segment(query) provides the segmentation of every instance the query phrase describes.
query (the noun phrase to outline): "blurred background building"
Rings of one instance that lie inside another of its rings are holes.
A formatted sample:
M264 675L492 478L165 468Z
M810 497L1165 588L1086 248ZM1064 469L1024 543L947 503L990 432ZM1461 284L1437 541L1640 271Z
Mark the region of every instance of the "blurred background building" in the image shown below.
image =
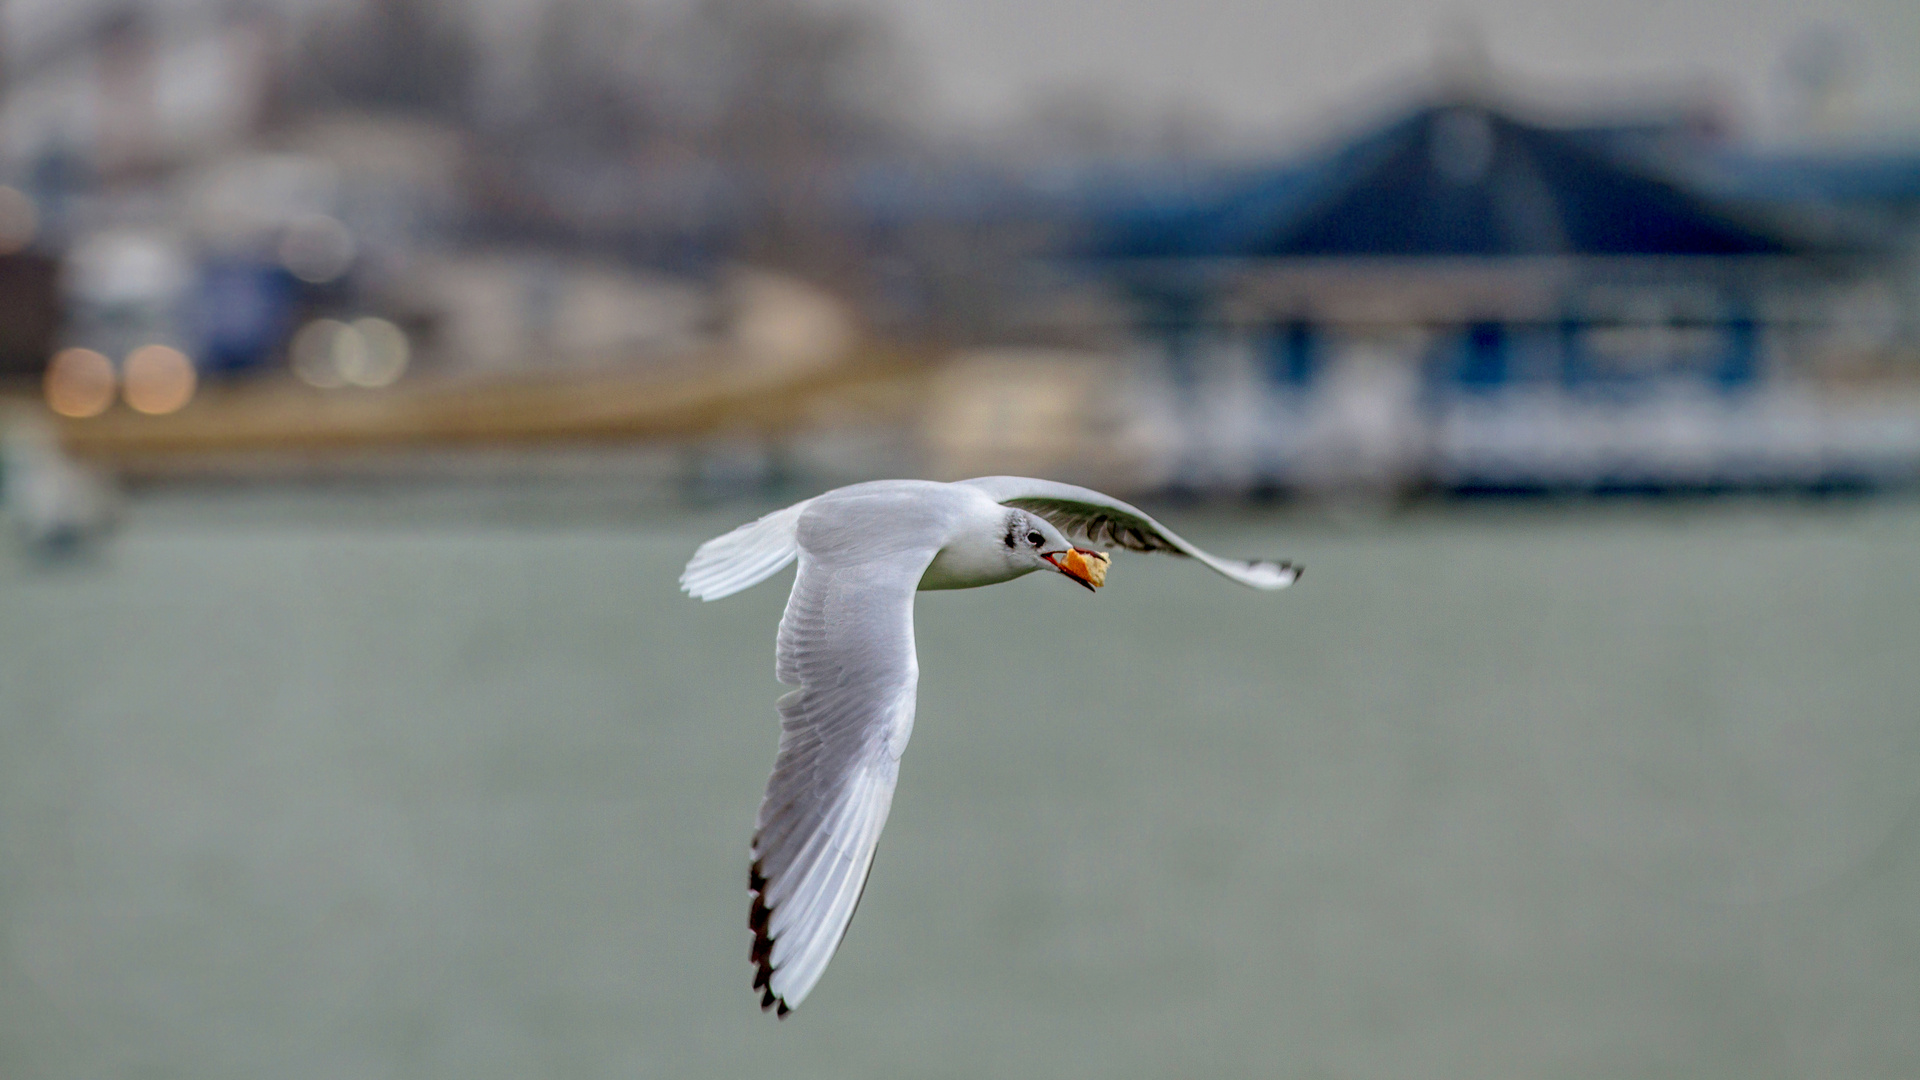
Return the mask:
M492 11L421 1L154 4L104 1L9 10L0 122L0 367L15 414L52 412L69 451L130 476L201 474L286 463L327 474L371 460L447 462L450 448L643 448L723 446L729 476L947 474L1008 470L1078 477L1125 490L1246 494L1886 488L1920 479L1920 145L1898 131L1846 126L1849 41L1816 33L1792 41L1780 62L1800 140L1755 139L1714 95L1683 90L1600 93L1503 75L1470 30L1442 36L1433 61L1301 139L1224 138L1193 111L1134 115L1095 94L1043 93L1020 123L962 134L924 122L911 51L881 14L777 0L706 0L677 6L567 0Z

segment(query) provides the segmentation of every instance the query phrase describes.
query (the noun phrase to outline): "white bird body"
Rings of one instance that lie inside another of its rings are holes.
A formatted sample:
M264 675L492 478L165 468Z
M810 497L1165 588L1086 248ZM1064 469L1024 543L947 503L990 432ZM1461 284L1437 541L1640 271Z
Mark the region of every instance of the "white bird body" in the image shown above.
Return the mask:
M917 588L922 591L974 588L1012 580L1043 568L1030 562L1016 562L1007 558L1008 549L1004 542L1006 508L978 489L952 485L935 485L943 490L934 497L952 500L952 521L947 536L922 576Z
M1105 576L1087 570L1089 549L1074 547L1068 533L1094 545L1188 555L1244 585L1280 589L1299 577L1290 564L1218 559L1194 547L1134 507L1085 488L1015 477L991 477L950 484L909 480L878 481L841 488L773 513L702 545L680 578L683 590L706 601L753 586L797 559L800 567L777 636L776 675L795 688L776 704L782 723L779 755L760 809L752 847L750 928L761 1004L784 1015L810 993L843 937L865 885L913 725L918 668L913 629L914 592L991 585L1040 570L1056 571L1092 590Z

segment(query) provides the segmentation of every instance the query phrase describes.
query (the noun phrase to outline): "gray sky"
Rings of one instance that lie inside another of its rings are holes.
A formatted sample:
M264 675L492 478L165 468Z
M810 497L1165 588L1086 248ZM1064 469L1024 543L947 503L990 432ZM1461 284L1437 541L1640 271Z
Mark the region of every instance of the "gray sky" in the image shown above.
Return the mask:
M953 120L985 124L1006 117L1036 86L1100 85L1147 104L1188 100L1247 133L1302 133L1321 127L1328 114L1429 68L1444 27L1476 26L1495 69L1527 81L1563 85L1577 94L1660 85L1711 88L1750 134L1768 138L1783 129L1779 71L1788 43L1821 26L1835 29L1855 48L1851 95L1856 129L1877 132L1920 130L1920 0L1235 0L839 0L868 6L893 16L907 41L923 59L932 103Z
M865 6L890 17L906 43L935 115L968 126L989 126L1019 114L1037 89L1097 89L1125 105L1152 110L1182 103L1220 118L1231 131L1268 140L1318 132L1335 112L1352 109L1431 69L1436 46L1448 27L1475 26L1496 71L1516 81L1603 104L1608 94L1668 88L1713 94L1750 135L1770 139L1787 130L1779 73L1789 44L1823 27L1837 32L1853 54L1845 84L1853 135L1920 137L1920 0L814 0L822 4ZM0 0L0 26L28 34L67 20L100 0ZM456 0L511 20L544 0ZM145 0L152 8L181 10L216 8L220 0ZM347 0L275 0L291 8L314 8ZM644 4L688 0L632 0Z

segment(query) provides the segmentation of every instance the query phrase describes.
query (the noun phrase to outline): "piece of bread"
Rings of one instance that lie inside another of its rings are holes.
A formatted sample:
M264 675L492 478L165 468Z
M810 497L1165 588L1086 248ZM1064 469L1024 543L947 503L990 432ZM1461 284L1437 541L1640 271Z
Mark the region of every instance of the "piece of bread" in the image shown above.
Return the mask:
M1083 578L1094 587L1102 586L1111 560L1111 556L1103 552L1087 551L1073 549L1068 551L1062 561L1063 566L1072 573Z

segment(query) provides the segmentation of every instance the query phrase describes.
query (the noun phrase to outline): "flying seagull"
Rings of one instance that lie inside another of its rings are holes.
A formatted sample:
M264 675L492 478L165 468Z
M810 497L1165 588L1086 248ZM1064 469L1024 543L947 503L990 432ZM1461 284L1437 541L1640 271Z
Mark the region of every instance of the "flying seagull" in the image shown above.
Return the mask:
M951 483L893 480L853 484L775 512L701 545L679 579L683 591L706 602L734 594L766 579L797 559L800 566L777 633L776 676L795 688L777 701L782 729L777 760L759 810L751 850L751 958L762 1006L784 1017L810 994L840 944L864 890L914 720L918 671L912 619L915 591L987 586L1038 571L1055 572L1091 590L1103 584L1111 548L1191 557L1236 582L1265 591L1285 588L1300 577L1300 568L1285 562L1229 560L1207 554L1127 503L1083 487L1004 475Z

